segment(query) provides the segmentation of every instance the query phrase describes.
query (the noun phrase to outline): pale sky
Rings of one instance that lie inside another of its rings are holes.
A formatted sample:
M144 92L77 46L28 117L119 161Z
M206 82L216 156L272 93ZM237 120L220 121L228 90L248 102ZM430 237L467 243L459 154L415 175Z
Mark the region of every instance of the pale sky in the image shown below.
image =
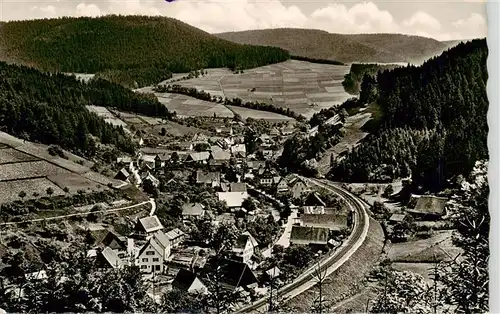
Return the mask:
M0 0L0 19L4 21L67 16L96 16L110 14L122 14L161 15L175 18L211 33L282 27L307 28L319 29L334 33L354 34L359 33L398 33L418 35L435 38L439 40L464 39L483 37L487 35L486 9L485 0L421 0L417 1L399 0L346 1L322 0L301 1L296 0L177 0L170 2L163 0L40 0Z

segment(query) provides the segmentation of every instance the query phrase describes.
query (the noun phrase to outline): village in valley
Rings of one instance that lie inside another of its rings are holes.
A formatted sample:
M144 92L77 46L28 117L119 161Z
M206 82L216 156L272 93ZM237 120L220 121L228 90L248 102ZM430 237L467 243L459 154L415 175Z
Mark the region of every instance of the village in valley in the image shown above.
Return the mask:
M162 303L162 296L173 290L196 295L214 294L213 287L237 294L228 309L236 309L267 297L271 291L293 283L303 271L315 268L318 261L327 259L345 244L352 232L356 213L345 198L304 177L297 175L279 167L277 161L283 150L283 143L297 132L309 132L297 122L276 122L210 117L190 118L199 127L191 127L186 121L176 122L154 119L93 107L92 109L122 122L139 147L136 155L109 153L110 162L98 164L72 158L58 148L32 144L4 134L2 150L11 160L2 161L2 167L36 160L59 167L62 172L57 178L48 174L44 180L55 184L56 195L35 192L33 200L20 190L12 206L4 204L3 228L0 247L7 269L17 262L12 247L25 251L41 251L40 256L33 252L25 256L26 280L44 280L48 264L56 258L58 249L82 241L86 259L91 259L95 270L118 269L133 265L140 269L149 296L158 303ZM376 217L382 220L387 237L394 242L406 241L416 229L429 231L444 216L447 199L430 196L416 197L411 208L404 210L383 206L379 199L397 193L391 184L380 187L354 184L345 188L359 195L366 194ZM25 197L33 210L22 221L14 212ZM98 186L94 189L76 189L90 182ZM12 281L12 288L22 293ZM14 211L9 215L5 209ZM75 168L86 168L86 172Z

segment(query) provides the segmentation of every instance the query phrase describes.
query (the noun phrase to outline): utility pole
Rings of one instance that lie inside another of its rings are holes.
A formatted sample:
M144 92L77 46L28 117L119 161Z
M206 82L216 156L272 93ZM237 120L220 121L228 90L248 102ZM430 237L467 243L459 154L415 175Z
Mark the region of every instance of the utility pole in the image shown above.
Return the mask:
M319 291L319 297L317 300L318 307L317 308L317 312L321 314L323 311L323 304L326 300L323 299L323 291L322 286L324 282L326 282L327 276L327 272L326 268L323 273L321 270L321 267L318 259L317 263L318 267L317 268L312 276L314 277L317 282Z

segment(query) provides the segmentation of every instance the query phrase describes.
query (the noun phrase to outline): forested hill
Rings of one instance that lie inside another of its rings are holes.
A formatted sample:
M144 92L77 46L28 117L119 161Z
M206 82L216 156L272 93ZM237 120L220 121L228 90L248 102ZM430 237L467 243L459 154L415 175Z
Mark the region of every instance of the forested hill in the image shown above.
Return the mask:
M52 74L44 73L32 68L14 65L9 65L4 62L0 62L0 130L22 138L47 144L57 144L81 155L91 155L96 139L105 144L112 144L125 151L133 152L134 148L131 141L122 128L114 127L86 109L85 105L99 105L107 107L113 107L126 111L140 112L147 115L168 117L169 113L164 106L159 103L155 96L135 93L128 89L101 79L91 80L88 84L77 80L73 77L62 74Z
M383 113L383 123L378 133L370 136L344 159L331 170L331 177L352 181L383 181L412 174L413 183L426 189L436 190L441 188L447 179L460 174L467 175L477 160L488 159L487 142L487 119L488 101L486 92L487 70L486 62L488 53L485 39L460 44L439 56L428 61L420 67L409 66L379 73L376 79L363 83L361 94L370 96Z
M279 47L287 50L294 55L317 59L334 60L346 63L357 62L381 62L385 63L402 62L421 63L430 57L436 56L445 50L450 46L433 39L419 36L412 36L400 34L361 34L357 35L329 33L321 30L284 28L277 29L253 30L237 32L231 32L214 34L220 38L243 44L265 45Z
M63 17L65 18L7 22L0 24L0 57L4 60L21 62L44 70L77 73L94 73L101 72L114 80L129 83L136 81L139 86L153 84L169 77L169 72L188 72L192 70L211 67L250 68L283 61L289 58L288 52L278 48L236 44L216 37L201 30L174 19L162 17L130 16L105 16L97 18L83 17L77 18Z

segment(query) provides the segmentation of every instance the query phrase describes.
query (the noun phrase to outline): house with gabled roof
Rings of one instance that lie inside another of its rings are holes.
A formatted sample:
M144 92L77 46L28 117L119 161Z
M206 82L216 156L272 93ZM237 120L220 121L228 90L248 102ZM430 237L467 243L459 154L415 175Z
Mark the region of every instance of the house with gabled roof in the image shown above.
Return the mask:
M126 238L122 237L111 231L108 231L106 235L100 241L96 242L97 245L104 248L107 247L113 250L117 255L120 259L122 259L126 258L127 250L127 242Z
M129 177L130 177L130 173L124 168L123 168L118 171L119 172L115 175L114 179L120 180L123 181L128 181Z
M148 171L145 173L144 173L141 179L142 179L143 184L147 181L149 181L150 184L155 187L158 187L160 183L160 181L156 178Z
M139 252L137 256L136 263L140 267L141 272L145 272L150 273L150 272L161 273L164 271L164 264L167 260L170 255L171 245L169 239L163 231L159 230L154 233L144 245Z
M316 213L324 213L325 208L326 204L321 198L317 192L312 192L310 193L309 193L305 200L304 204L302 207L303 212L307 214Z
M178 228L176 228L174 229L169 231L165 233L165 234L169 241L171 245L171 247L175 247L181 244L184 240L186 236L186 235L183 231Z
M395 224L403 222L407 220L407 216L408 215L395 213L391 215L389 219L389 224Z
M172 288L185 292L196 294L204 294L208 293L208 289L201 281L196 274L188 270L181 268L174 279L172 283Z
M200 219L204 217L205 213L205 208L203 204L199 203L187 203L182 206L182 216L184 220L196 219Z
M253 255L257 247L258 249L258 244L254 237L248 232L244 232L237 238L232 250L233 253L236 260L240 261L244 263L248 263Z
M258 283L257 277L248 264L229 259L223 259L220 264L221 280L221 286L226 289L233 290L241 287L242 288Z
M295 224L292 228L290 238L290 243L298 245L311 245L309 244L318 245L327 245L329 236L329 228L318 227L295 226Z
M210 153L210 159L221 162L227 162L230 160L231 156L231 155L229 152L225 151L215 151Z
M406 210L409 214L416 218L420 220L437 220L446 215L446 206L448 199L443 197L439 197L431 195L423 195L419 196L413 195L415 205L411 204Z
M123 264L121 260L115 251L108 247L106 247L103 249L98 251L97 256L96 254L95 264L94 264L97 269L107 269L114 268L112 269L120 268L124 265Z
M188 162L204 163L208 161L210 157L210 152L203 151L205 152L196 152L190 153L187 157L185 161Z
M149 216L138 219L138 220L135 227L135 234L141 236L147 237L152 235L155 232L163 229L163 226L156 215L152 216Z
M290 187L290 190L294 199L298 199L300 198L306 193L310 192L310 189L306 181L296 177L291 179L289 183Z

